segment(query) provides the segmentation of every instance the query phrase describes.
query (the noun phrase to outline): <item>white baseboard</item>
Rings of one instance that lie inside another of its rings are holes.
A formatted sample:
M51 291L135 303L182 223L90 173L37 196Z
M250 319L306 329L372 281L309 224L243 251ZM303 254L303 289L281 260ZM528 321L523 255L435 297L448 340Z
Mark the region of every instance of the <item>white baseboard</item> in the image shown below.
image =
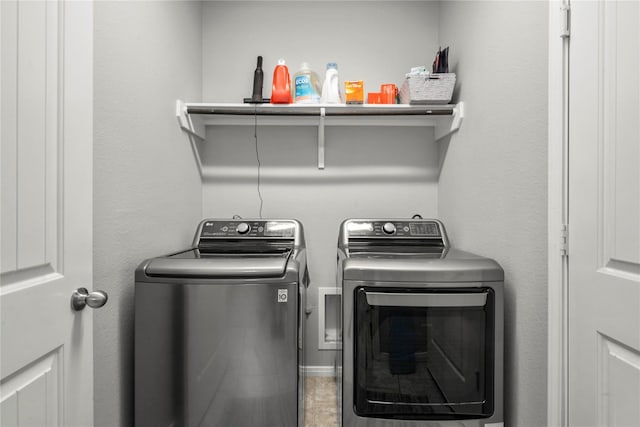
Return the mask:
M307 366L302 366L302 372L304 376L324 377L335 376L335 370L333 365L321 366Z

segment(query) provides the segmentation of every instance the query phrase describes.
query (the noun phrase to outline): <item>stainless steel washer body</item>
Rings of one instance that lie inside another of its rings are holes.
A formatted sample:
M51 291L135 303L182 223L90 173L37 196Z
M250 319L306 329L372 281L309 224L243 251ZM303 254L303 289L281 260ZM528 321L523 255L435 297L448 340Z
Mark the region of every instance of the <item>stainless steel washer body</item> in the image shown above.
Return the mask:
M304 302L307 284L306 255L302 225L296 220L232 220L206 219L198 227L192 249L144 261L135 272L135 421L137 427L152 426L246 426L285 427L303 426L303 376L299 374L303 361Z
M351 427L365 426L380 427L495 427L503 425L503 271L495 261L465 252L451 249L442 223L436 220L416 219L352 219L343 222L338 243L337 283L342 289L342 305L340 313L342 328L342 351L337 354L338 411L339 425Z

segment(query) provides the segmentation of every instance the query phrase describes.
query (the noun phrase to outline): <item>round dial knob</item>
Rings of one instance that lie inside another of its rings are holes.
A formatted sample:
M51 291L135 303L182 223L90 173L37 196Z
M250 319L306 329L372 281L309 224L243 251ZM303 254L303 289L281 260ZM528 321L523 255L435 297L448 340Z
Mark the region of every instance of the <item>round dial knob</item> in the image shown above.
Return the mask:
M250 231L250 226L246 223L239 223L236 228L236 232L240 234L245 234Z
M393 223L389 222L386 222L382 227L383 230L385 234L394 234L396 231L396 227Z

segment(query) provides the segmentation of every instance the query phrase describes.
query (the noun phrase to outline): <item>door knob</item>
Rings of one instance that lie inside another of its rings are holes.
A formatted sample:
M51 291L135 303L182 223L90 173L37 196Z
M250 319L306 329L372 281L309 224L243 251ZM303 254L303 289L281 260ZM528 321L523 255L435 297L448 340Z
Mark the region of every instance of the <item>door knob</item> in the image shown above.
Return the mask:
M82 310L87 306L94 308L99 308L105 305L108 299L107 293L103 291L93 291L90 294L86 288L78 288L73 292L71 300L71 305L74 310L78 311Z

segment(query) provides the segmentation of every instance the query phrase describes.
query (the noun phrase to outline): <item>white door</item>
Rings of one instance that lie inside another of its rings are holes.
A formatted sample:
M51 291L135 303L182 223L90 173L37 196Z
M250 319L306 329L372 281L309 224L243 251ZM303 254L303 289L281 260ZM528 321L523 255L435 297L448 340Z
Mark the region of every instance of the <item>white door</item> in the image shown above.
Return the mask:
M87 426L93 424L92 310L73 311L70 303L73 290L80 287L92 288L92 55L93 7L90 2L36 1L1 0L0 4L1 70L1 174L2 179L0 308L1 312L0 368L1 426Z
M569 157L569 280L568 414L570 426L640 426L640 1L601 1L575 1L571 3Z

